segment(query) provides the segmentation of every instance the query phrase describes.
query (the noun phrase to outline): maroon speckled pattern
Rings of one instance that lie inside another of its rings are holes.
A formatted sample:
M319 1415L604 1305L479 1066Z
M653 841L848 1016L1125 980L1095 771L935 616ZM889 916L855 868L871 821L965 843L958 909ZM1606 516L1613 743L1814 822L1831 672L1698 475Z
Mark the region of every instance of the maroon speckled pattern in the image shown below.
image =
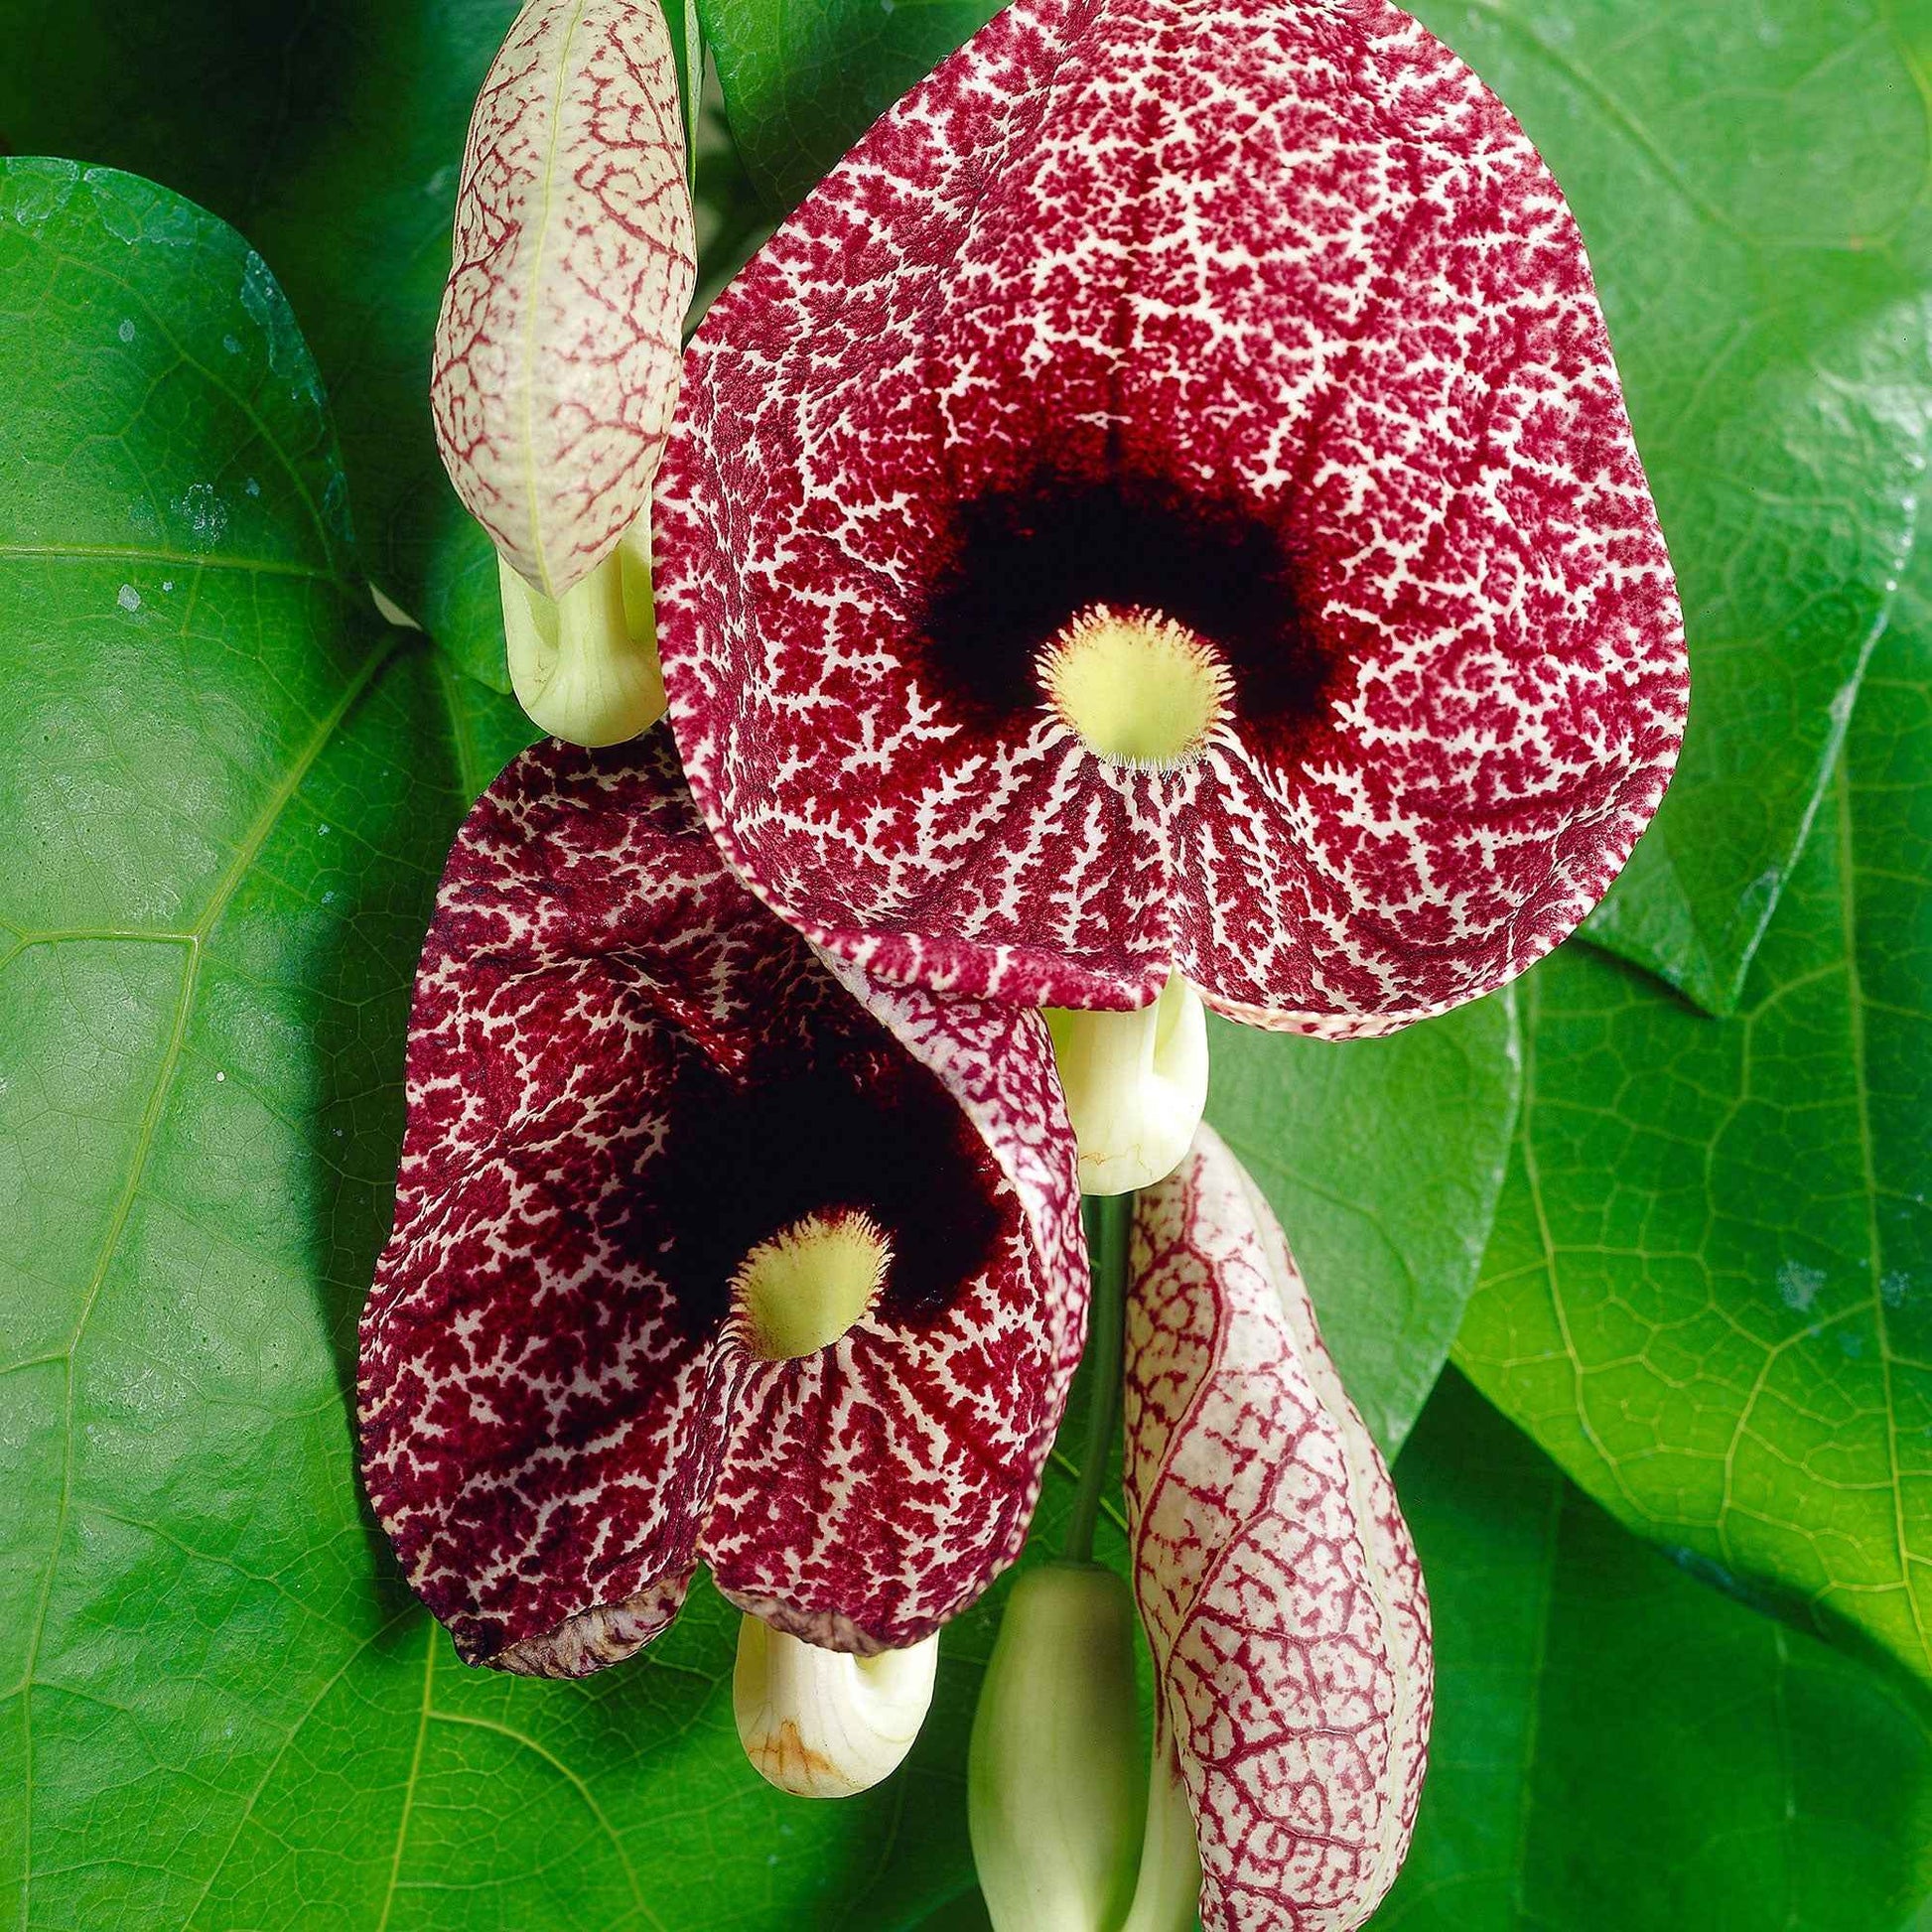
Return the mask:
M1382 1458L1334 1373L1305 1288L1272 1212L1222 1141L1204 1127L1179 1171L1138 1197L1128 1316L1126 1459L1137 1593L1157 1664L1161 1709L1194 1812L1203 1869L1201 1916L1206 1932L1348 1932L1365 1923L1393 1880L1412 1832L1425 1764L1433 1686L1429 1616L1421 1571Z
M1020 1002L1128 1008L1152 1000L1174 963L1213 1006L1244 1021L1329 1035L1379 1033L1481 994L1546 954L1601 896L1660 799L1678 748L1688 690L1678 603L1578 232L1556 186L1510 115L1448 49L1383 0L1018 0L879 122L716 303L693 345L657 496L659 641L672 715L699 804L755 890L816 939L890 977ZM1281 641L1229 640L1236 703L1199 759L1170 774L1109 765L1081 747L1023 674L1034 645L992 621L1012 559L975 535L990 506L1038 538L1035 562L1076 601L1098 591L1087 525L1128 504L1127 574L1166 573L1211 611L1280 585L1242 623L1288 625ZM963 583L969 615L935 645L934 615Z
M848 964L831 968L732 879L691 804L664 730L604 754L548 743L520 757L474 809L451 856L417 984L396 1222L361 1322L360 1425L367 1490L410 1580L471 1661L547 1674L580 1674L628 1653L670 1621L699 1559L731 1597L781 1627L841 1649L899 1647L929 1635L1018 1554L1084 1332L1087 1282L1071 1143L1039 1016L870 984ZM775 1224L821 1204L870 1210L895 1239L884 1296L839 1342L796 1362L756 1361L726 1292L731 1266Z
M456 211L452 265L436 336L431 401L439 447L458 493L516 571L555 598L592 570L646 507L676 398L682 323L695 278L696 258L676 70L669 34L655 0L532 0L516 18L482 89L470 128Z

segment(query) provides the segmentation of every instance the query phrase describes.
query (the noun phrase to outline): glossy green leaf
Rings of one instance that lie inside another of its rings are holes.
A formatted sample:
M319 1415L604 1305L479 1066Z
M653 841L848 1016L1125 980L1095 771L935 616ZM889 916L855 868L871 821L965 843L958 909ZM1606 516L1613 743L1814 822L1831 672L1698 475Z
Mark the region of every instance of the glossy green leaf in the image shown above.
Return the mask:
M166 184L223 217L250 238L288 293L323 374L352 487L360 559L368 574L472 673L507 689L493 552L449 487L434 446L428 402L432 333L445 279L459 167L474 95L516 9L515 0L353 0L351 5L243 7L233 0L21 0L9 9L7 58L0 62L0 152L53 154L119 167Z
M1450 1372L1425 1414L1395 1473L1429 1581L1437 1639L1438 1701L1431 1766L1411 1858L1371 1932L1893 1932L1932 1882L1932 1737L1905 1699L1861 1664L1723 1595L1622 1531Z
M1351 1394L1385 1452L1392 1456L1427 1400L1450 1347L1475 1280L1505 1172L1520 1086L1520 1058L1511 996L1505 993L1383 1039L1335 1043L1212 1022L1209 1117L1270 1198L1307 1279L1328 1343Z
M755 184L775 210L793 207L881 113L998 11L997 0L696 0L740 153Z
M404 1017L417 947L448 838L468 797L524 737L520 715L375 614L345 539L343 475L313 367L275 284L237 236L169 194L119 175L14 161L0 166L0 648L13 679L0 733L0 1885L24 1928L598 1928L823 1922L889 1883L912 1916L963 1883L963 1831L934 1839L941 1871L891 1861L904 1818L959 1810L946 1749L965 1732L955 1687L934 1770L917 1769L866 1804L809 1808L769 1794L742 1759L729 1713L733 1616L707 1591L646 1665L573 1688L466 1671L404 1589L358 1496L349 1424L354 1320L390 1211Z
M976 1888L961 1894L921 1922L915 1932L991 1932L991 1922L983 1900Z
M1427 0L1417 10L1507 100L1571 198L1590 250L1638 440L1679 576L1693 663L1692 724L1674 787L1616 891L1587 928L1599 943L1659 972L1712 1011L1730 1010L1828 778L1863 660L1911 542L1924 409L1932 400L1925 318L1932 281L1932 16L1919 0L1703 0L1663 9L1642 0Z
M1837 779L1756 958L1739 1016L1715 1022L1683 1006L1649 980L1587 949L1566 948L1524 982L1525 1083L1519 1142L1457 1356L1484 1389L1539 1438L1593 1495L1646 1535L1687 1548L1746 1586L1877 1643L1923 1680L1932 1676L1932 556L1926 552L1871 662Z
M174 196L124 176L39 162L0 163L0 652L16 674L0 740L0 1885L28 1932L106 1926L468 1932L914 1924L970 1886L962 1776L972 1702L1002 1592L949 1630L933 1718L908 1769L863 1801L814 1806L771 1793L743 1760L729 1707L736 1616L706 1587L646 1659L576 1686L468 1671L403 1587L358 1495L350 1426L355 1318L390 1212L405 1011L418 943L447 842L465 802L526 735L520 714L373 612L345 534L343 473L311 362L277 287L239 237ZM1039 1548L1054 1548L1072 1498L1072 1463L1056 1454L1041 1507ZM1124 1562L1121 1511L1108 1506L1098 1553Z
M16 0L8 11L6 60L0 62L0 152L56 154L123 168L166 184L229 220L255 244L287 291L323 373L353 490L360 559L372 578L474 676L508 690L494 553L451 490L434 447L428 398L432 336L448 267L453 210L467 126L477 90L517 9L517 0L361 0L322 8L249 6L234 0ZM712 143L698 165L700 234L723 265L741 256L748 189L729 144ZM692 150L698 152L697 94L703 55L694 0L661 0L676 54Z

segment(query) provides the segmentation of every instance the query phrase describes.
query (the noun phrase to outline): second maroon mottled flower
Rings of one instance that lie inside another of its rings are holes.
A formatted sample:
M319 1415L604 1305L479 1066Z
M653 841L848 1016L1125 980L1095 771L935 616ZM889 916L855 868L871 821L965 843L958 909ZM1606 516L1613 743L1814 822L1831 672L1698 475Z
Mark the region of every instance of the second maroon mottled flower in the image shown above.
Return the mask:
M580 1674L626 1655L668 1623L700 1559L731 1599L793 1637L860 1653L917 1644L973 1598L1020 1550L1084 1327L1086 1280L1070 1144L1038 1016L871 984L851 967L829 967L736 884L696 815L662 731L621 752L591 755L552 743L520 758L474 810L451 858L418 983L409 1051L409 1110L395 1225L362 1320L360 1418L368 1493L410 1580L471 1661L539 1674Z

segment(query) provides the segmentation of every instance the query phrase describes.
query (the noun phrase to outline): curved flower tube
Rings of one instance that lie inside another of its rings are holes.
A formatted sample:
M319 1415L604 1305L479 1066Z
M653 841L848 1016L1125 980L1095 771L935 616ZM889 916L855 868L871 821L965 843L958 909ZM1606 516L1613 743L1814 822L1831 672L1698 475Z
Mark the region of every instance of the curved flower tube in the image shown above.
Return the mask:
M510 669L520 702L539 726L580 743L605 744L634 736L663 711L649 589L648 499L677 397L682 323L695 283L696 257L675 59L656 0L531 0L517 16L481 91L470 129L457 205L452 268L436 333L431 402L439 447L454 486L498 549Z
M662 729L619 753L593 754L550 743L518 759L471 813L450 859L416 988L396 1223L361 1321L360 1430L367 1490L410 1581L470 1661L534 1674L579 1675L627 1655L669 1623L701 1559L731 1600L792 1637L854 1653L909 1648L931 1634L1019 1552L1083 1332L1087 1281L1070 1143L1040 1016L871 984L850 966L829 966L736 883L697 817Z
M863 1657L825 1649L773 1629L756 1616L743 1617L733 1683L735 1722L749 1760L768 1783L797 1797L836 1798L857 1795L892 1773L908 1753L930 1705L936 1674L938 1638L935 1634L910 1647Z
M1687 682L1678 603L1578 232L1556 186L1514 120L1455 57L1384 0L1017 0L875 126L715 304L693 344L658 494L660 649L669 704L697 799L741 876L813 939L885 976L1009 1001L1090 1010L1143 1008L1177 971L1211 1007L1251 1024L1337 1035L1383 1033L1495 988L1548 952L1603 894L1662 795L1683 729Z
M1223 1143L1205 1127L1181 1167L1137 1202L1128 1319L1125 1472L1133 1531L1136 1590L1159 1677L1155 1813L1177 1779L1193 1812L1205 1932L1276 1923L1309 1932L1351 1932L1367 1920L1393 1881L1412 1832L1425 1764L1433 1685L1429 1612L1419 1565L1381 1456L1339 1382L1319 1335L1311 1305L1272 1211ZM1191 1893L1194 1853L1152 1817L1135 1932L1172 1924Z
M1063 1093L1078 1149L1082 1193L1113 1196L1150 1184L1172 1172L1185 1153L1203 1114L1210 1079L1206 1020L1200 999L1173 973L1153 1006L1126 1013L1047 1012Z

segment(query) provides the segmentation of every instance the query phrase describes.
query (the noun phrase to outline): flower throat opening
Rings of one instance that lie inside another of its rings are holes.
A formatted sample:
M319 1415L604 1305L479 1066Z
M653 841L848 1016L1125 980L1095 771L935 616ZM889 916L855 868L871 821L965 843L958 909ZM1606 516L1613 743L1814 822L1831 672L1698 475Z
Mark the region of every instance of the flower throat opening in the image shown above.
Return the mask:
M691 1333L709 1334L736 1309L747 1316L754 1345L765 1360L797 1356L827 1344L870 1309L898 1324L939 1318L960 1288L987 1265L1005 1229L994 1158L935 1076L881 1035L804 1023L788 1044L743 1065L721 1066L704 1050L686 1055L672 1109L678 1127L631 1205L622 1235L640 1263L664 1278Z
M965 730L1004 739L1020 734L1047 704L1098 756L1131 767L1167 769L1196 755L1217 723L1232 722L1250 747L1280 763L1299 759L1326 730L1341 657L1309 623L1298 590L1304 568L1280 530L1248 510L1154 483L1092 483L1046 474L1018 490L974 498L955 507L924 598L916 650L920 679Z

